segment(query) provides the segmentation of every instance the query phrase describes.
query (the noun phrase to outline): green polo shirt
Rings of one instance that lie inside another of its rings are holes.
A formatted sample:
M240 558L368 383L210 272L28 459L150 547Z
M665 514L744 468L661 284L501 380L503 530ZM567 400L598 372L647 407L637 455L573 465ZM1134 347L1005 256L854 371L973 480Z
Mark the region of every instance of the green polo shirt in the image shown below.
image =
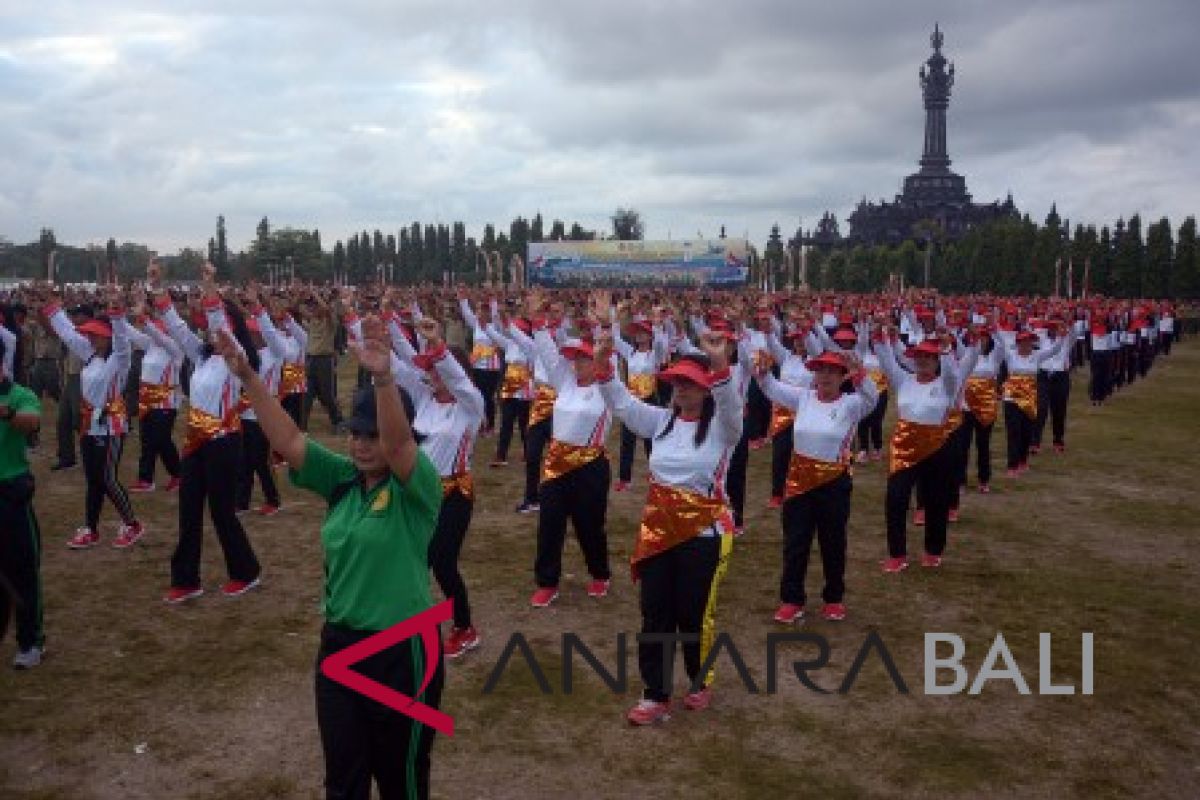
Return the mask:
M0 420L0 481L7 480L29 472L29 464L27 454L28 439L26 434L14 428L8 421ZM2 379L0 383L0 405L7 406L17 414L31 415L40 417L41 413L40 401L31 390L8 379Z
M352 459L335 453L309 438L302 469L290 473L292 482L329 500L340 485L353 484L328 511L320 532L325 556L324 614L330 623L358 630L381 631L427 609L432 605L429 581L428 551L443 498L439 473L422 451L406 484L393 475L365 492Z

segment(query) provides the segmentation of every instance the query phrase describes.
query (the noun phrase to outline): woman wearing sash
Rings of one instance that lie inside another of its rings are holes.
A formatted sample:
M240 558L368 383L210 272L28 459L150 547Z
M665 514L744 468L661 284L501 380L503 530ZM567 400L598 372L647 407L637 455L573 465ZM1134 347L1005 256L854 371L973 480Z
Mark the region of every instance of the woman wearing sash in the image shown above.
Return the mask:
M811 332L811 320L796 323L782 335L791 346L791 351L780 342L780 337L773 331L765 337L770 356L779 368L779 381L790 386L799 387L812 387L813 376L806 366L807 359L819 354L820 348ZM794 421L794 409L773 401L768 433L772 443L771 464L771 492L767 508L778 509L783 506L786 477L793 450L792 428Z
M257 475L266 502L257 510L261 516L272 516L280 511L281 497L272 471L270 447L259 423L255 412L248 402L243 402L242 423L243 457L238 484L236 506L239 513L249 510L254 480ZM296 342L280 334L265 307L260 304L258 287L252 282L245 293L250 312L246 322L252 343L257 350L259 363L257 373L265 385L283 402L282 373L284 365L290 361L294 364L300 351Z
M851 500L850 449L859 421L873 411L879 394L874 382L866 378L858 356L849 350L825 353L808 361L806 367L814 376L813 388L792 386L775 379L767 370L755 374L764 394L774 403L791 410L794 418L792 430L793 446L785 489L782 519L784 538L782 576L780 586L781 604L774 617L778 623L792 623L803 617L806 598L804 585L814 532L819 542L825 580L822 615L825 620L844 620L847 611L843 602L847 541L846 532ZM856 391L844 395L842 385L848 379Z
M961 402L959 374L970 374L979 352L970 347L966 359L960 364L946 343L926 338L903 353L913 364L914 370L911 374L901 367L892 348L885 345L876 349L882 368L897 399L898 420L892 434L890 460L885 499L885 511L889 557L883 563L884 573L898 573L908 567L906 519L913 488L920 492L925 504L925 550L921 566L936 568L941 566L951 502L956 484L954 449L948 445L950 414ZM895 330L888 326L889 339Z
M568 519L572 522L591 577L587 592L590 597L600 598L608 595L611 580L605 524L611 472L604 445L611 425L611 415L596 384L593 345L581 340L570 340L560 349L550 334L547 320L540 319L534 335L538 359L542 360L550 383L556 392L552 418L552 437L546 450L539 489L540 504L534 572L537 588L531 599L531 605L540 608L548 606L557 598L563 548Z
M116 287L106 289L108 305L108 321L101 319L88 320L77 327L69 320L56 295L51 295L51 304L43 311L55 333L71 353L84 364L80 374L81 395L79 429L80 445L87 485L85 500L85 523L66 544L70 549L88 549L100 542L98 527L101 510L107 496L123 520L112 546L120 548L131 547L146 531L135 515L127 491L119 480L118 469L128 422L123 390L131 366L130 329L118 301Z
M636 435L654 440L649 462L651 486L631 561L635 580L639 581L643 634L680 635L689 688L682 704L689 710L703 710L711 704L711 673L701 674L714 635L716 588L732 545L733 521L724 490L724 478L732 453L742 436L744 398L731 379L727 356L727 338L720 332L707 332L699 338L704 355L686 355L657 377L673 387L670 409L637 400L613 374L605 347L600 348L595 362L605 403ZM675 643L639 642L638 666L645 686L642 700L628 712L627 719L633 725L646 725L669 719L674 669L664 670L664 660L672 665Z
M165 489L169 492L178 490L180 482L180 457L172 435L178 411L179 398L178 393L180 368L183 362L183 352L166 332L165 324L161 320L145 318L145 298L133 309L139 325L130 327L131 344L144 353L140 369L140 383L138 395L138 415L140 430L141 451L138 466L138 479L130 488L130 492L152 492L155 488L154 478L156 463L160 460L169 477Z
M422 450L437 470L442 484L442 500L433 537L429 546L429 564L446 598L453 600L453 626L445 643L445 656L455 659L478 647L480 638L472 620L467 587L459 569L459 557L472 517L475 492L470 466L475 443L486 414L484 397L467 373L468 357L461 349L446 347L438 320L425 316L417 325L417 332L424 343L424 351L418 355L393 321L389 325L392 347L400 357L392 361L392 371L398 383L411 397L414 410L412 428ZM363 330L362 339L378 338L372 331Z
M1045 361L1056 356L1066 345L1069 337L1059 335L1052 346L1045 350L1035 350L1038 340L1037 334L1032 331L1027 330L1016 333L1014 348L1003 353L1008 375L1003 385L1003 395L1007 445L1007 477L1015 477L1028 469L1028 460L1038 414L1038 400L1037 377L1040 366Z
M478 388L485 402L484 426L480 435L485 436L493 435L495 431L496 401L497 390L500 384L501 355L504 347L504 342L493 339L488 329L492 321L490 308L481 308L482 319L474 313L466 289L464 288L458 291L459 310L463 320L471 335L472 347L469 357L473 381Z
M171 336L194 365L188 396L189 401L178 507L179 521L179 540L171 560L171 585L163 601L175 605L202 596L200 565L203 536L203 511L205 502L225 558L229 580L220 589L226 597L237 597L259 585L261 569L249 540L236 514L236 492L242 455L241 382L228 368L226 359L214 353L212 341L202 341L177 314L169 294L161 289L155 302ZM232 303L223 303L214 284L215 269L210 263L203 266L204 306L209 340L219 330L232 332L252 370L258 371L258 357L242 314ZM158 285L159 266L152 263L149 276L152 287Z
M979 356L966 382L964 389L964 423L966 431L962 445L959 475L964 486L969 467L971 446L973 441L976 451L978 489L980 493L989 493L992 472L990 452L991 440L999 405L998 374L1004 351L993 338L991 330L986 324L974 327L974 334L979 344Z
M283 341L284 357L280 370L279 397L282 406L298 427L303 424L304 408L306 403L307 381L306 365L308 336L305 330L289 312L276 305L272 318L273 328Z
M486 330L491 340L501 345L504 353L504 373L500 388L501 408L501 425L497 440L496 454L489 465L494 468L508 466L508 452L515 423L519 429L522 445L526 444L532 394L532 374L528 357L518 342L510 336L506 335L501 327L497 300L493 299L491 303L491 321ZM532 328L526 319L515 319L511 324L528 335Z
M863 366L869 378L875 383L878 393L875 408L858 425L859 450L856 460L860 463L868 460L873 461L882 461L883 435L883 421L886 414L889 397L889 385L875 351L877 347L884 345L882 336L877 332L863 331L871 336L870 343L861 354Z
M631 393L641 401L654 404L657 393L656 374L661 364L666 360L665 339L656 333L654 323L649 320L634 320L628 325L633 339L632 344L621 335L620 323L613 308L612 339L616 352L625 362L627 374L626 382ZM632 477L632 465L638 437L627 426L622 425L621 432L618 481L614 487L614 491L621 492L628 490ZM651 440L642 437L643 446L648 458L651 451Z

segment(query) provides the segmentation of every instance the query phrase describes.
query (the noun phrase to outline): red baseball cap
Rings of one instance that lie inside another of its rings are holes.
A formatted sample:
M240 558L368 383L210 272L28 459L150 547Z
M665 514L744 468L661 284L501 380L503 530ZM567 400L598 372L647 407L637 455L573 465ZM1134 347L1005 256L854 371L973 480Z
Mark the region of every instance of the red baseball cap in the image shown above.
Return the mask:
M916 345L908 348L905 353L907 357L912 358L919 356L929 356L940 357L941 353L941 348L939 343L935 340L927 340L922 341Z
M84 322L76 326L77 332L86 335L94 335L112 338L113 334L112 329L110 324L100 320L92 319Z
M657 373L658 379L674 384L683 381L694 383L706 389L711 388L714 382L712 371L705 368L695 361L686 358Z
M827 351L814 358L810 359L805 362L805 366L808 370L813 371L825 366L838 368L845 372L849 371L847 367L840 356L830 351Z

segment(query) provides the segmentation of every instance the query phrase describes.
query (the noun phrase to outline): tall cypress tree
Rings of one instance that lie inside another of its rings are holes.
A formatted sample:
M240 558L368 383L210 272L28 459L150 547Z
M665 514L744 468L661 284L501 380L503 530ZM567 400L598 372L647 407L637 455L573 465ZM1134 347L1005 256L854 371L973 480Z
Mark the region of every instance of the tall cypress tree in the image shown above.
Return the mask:
M1168 219L1164 217L1158 222L1150 226L1147 232L1144 280L1140 292L1148 297L1161 298L1170 296L1171 290L1169 283L1173 267L1174 250L1173 233Z
M1200 298L1200 254L1197 249L1197 232L1196 217L1188 216L1179 229L1170 287L1174 296L1189 298Z

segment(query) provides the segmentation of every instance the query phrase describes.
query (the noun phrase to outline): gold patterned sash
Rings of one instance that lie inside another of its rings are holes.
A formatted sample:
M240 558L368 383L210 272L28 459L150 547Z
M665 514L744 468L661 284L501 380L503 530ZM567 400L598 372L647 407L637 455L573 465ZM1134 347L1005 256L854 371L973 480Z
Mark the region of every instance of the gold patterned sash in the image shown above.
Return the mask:
M994 378L979 376L969 377L966 383L964 396L968 409L979 422L985 427L993 424L997 417L997 404L998 398L997 383Z
M305 366L301 363L284 363L281 368L279 391L279 396L283 397L288 395L305 393L307 388L307 382Z
M885 373L880 369L872 369L867 373L871 379L876 385L880 394L881 394L889 389L889 383Z
M634 373L629 375L628 382L628 386L631 394L640 399L644 400L653 396L657 388L657 380L655 374L645 373Z
M477 365L481 362L485 362L489 365L493 365L495 357L497 356L497 348L480 343L476 343L471 350L469 357L469 362L473 365Z
M541 483L553 480L582 467L601 457L606 457L605 449L600 446L581 446L564 443L552 438L546 450L541 476Z
M157 384L142 382L139 387L138 404L138 413L139 419L145 418L152 410L167 408L175 387L168 384Z
M551 418L555 401L557 397L556 391L550 386L543 384L538 384L531 406L528 424L532 426Z
M1038 411L1036 378L1032 375L1012 375L1003 383L1004 401L1012 401L1031 419L1036 419Z
M899 419L892 434L889 473L891 475L915 465L935 453L946 441L948 430L945 424L927 425Z
M835 462L823 461L798 453L793 453L789 465L784 492L785 500L805 493L837 479L848 472L848 463L841 461Z
M506 367L501 388L501 399L527 399L531 374L528 366L520 363L509 363Z
M733 521L726 503L719 498L707 497L696 492L652 482L640 525L631 563L634 580L638 579L640 562L693 538L721 520L723 533L733 529Z
M773 404L768 433L768 437L772 438L779 433L789 429L793 426L795 419L795 412L791 409L778 405Z
M219 435L225 435L240 432L241 428L241 422L238 409L238 404L234 404L223 419L207 413L193 406L189 406L186 424L186 431L183 452L185 457L193 453L209 441Z
M466 500L474 500L474 487L472 474L469 472L463 472L441 477L443 493L443 498L447 497L455 491L458 491Z
M118 396L107 402L102 409L101 416L109 418L109 433L115 435L124 434L127 409L123 396ZM79 436L87 436L92 423L92 418L96 408L85 400L80 399Z

